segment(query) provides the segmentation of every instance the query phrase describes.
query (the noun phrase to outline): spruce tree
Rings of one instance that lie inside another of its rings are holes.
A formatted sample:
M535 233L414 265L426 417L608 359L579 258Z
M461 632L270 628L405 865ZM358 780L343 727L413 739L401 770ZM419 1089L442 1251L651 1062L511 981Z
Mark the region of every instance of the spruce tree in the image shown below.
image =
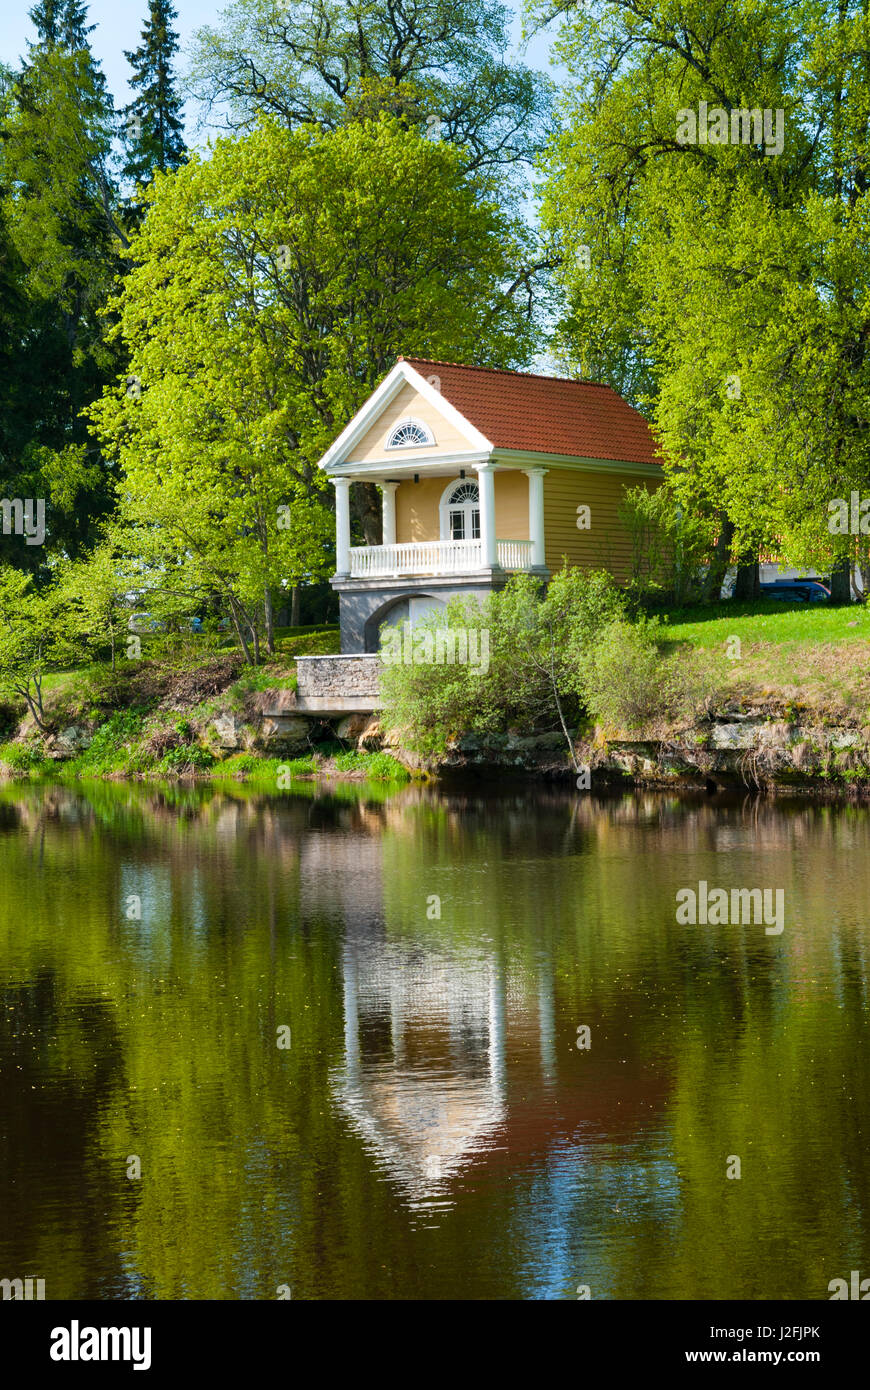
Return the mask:
M40 0L35 7L29 11L29 16L36 29L38 37L38 44L43 47L56 47L60 42L62 14L65 7L65 0Z
M20 72L4 83L0 102L0 213L14 252L7 267L24 296L23 310L8 322L0 315L0 495L51 498L50 541L27 554L20 546L0 545L1 559L40 571L50 552L72 554L91 543L100 517L111 507L111 476L90 439L81 413L123 366L119 349L108 343L101 309L123 265L118 252L126 242L122 207L113 176L113 143L118 128L114 104L88 42L87 7L81 0L43 0L30 12L36 32ZM0 298L9 293L0 266Z
M136 51L124 53L134 71L129 83L138 95L126 109L127 159L123 174L139 183L147 183L157 169L163 172L176 170L185 160L186 148L182 134L182 102L175 89L173 64L178 48L178 36L171 26L177 15L170 0L149 0L149 13L141 35L142 42Z
M88 44L88 36L96 26L86 24L87 14L87 0L39 0L29 15L37 30L39 45L46 48L61 46L71 50L86 48Z

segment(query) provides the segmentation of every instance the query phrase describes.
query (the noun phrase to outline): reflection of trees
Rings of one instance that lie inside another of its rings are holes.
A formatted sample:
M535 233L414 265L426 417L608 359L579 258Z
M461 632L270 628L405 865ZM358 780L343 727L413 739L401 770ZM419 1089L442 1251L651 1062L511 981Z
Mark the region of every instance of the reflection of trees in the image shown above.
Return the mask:
M567 1292L582 1279L618 1296L824 1295L829 1278L870 1261L868 1234L867 1092L859 1061L866 1046L868 975L865 917L870 887L867 816L855 811L643 795L597 801L553 791L447 792L412 786L385 800L358 788L271 799L254 792L99 785L87 790L11 786L0 791L0 874L17 891L0 897L0 984L7 993L0 1028L0 1097L17 1157L35 1150L38 1185L22 1178L22 1201L0 1219L1 1245L63 1295L145 1288L160 1296L266 1296L286 1281L298 1296L412 1297L460 1291L470 1297ZM768 884L786 888L787 930L774 939L757 929L677 927L674 891L703 877L713 884ZM359 1035L370 1088L356 1129L330 1091L348 1068L345 952L351 943L370 968ZM374 1162L364 1126L372 1118L441 1201L436 1229L410 1227L399 1178ZM414 1114L431 1135L439 1124L476 1141L439 1175L418 1171L431 1138L413 1136ZM504 1064L490 1115L489 1006L476 980L502 981ZM582 1057L573 1045L578 1024L592 1027L593 1052ZM725 1182L725 1156L742 1155L743 1179ZM128 1153L142 1156L142 1183L123 1177ZM123 916L128 893L143 897L142 921ZM128 1252L126 1267L103 1265L105 1248ZM276 1028L291 1024L292 1049L276 1049ZM66 1213L62 1241L50 1234L59 1208ZM441 897L441 920L426 915L431 896Z
M123 1096L125 1088L121 1042L111 1006L94 998L67 1000L53 971L40 971L32 982L0 988L0 1165L6 1198L0 1206L0 1262L8 1277L45 1277L47 1298L56 1299L74 1291L83 1297L124 1297L129 1292L116 1243L112 1265L96 1281L89 1251L92 1231L121 1227L134 1206L133 1193L124 1182L123 1169L95 1144L102 1111Z

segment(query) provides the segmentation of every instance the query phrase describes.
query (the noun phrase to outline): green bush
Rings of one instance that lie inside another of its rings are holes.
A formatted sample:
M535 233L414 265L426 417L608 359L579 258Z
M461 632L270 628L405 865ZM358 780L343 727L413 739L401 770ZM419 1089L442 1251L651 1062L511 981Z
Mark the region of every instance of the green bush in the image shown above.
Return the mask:
M290 776L308 774L312 773L316 770L317 764L315 757L312 755L305 756L287 760L279 760L279 764Z
M360 771L373 780L396 781L408 780L409 773L395 758L384 752L371 752L351 750L334 755L333 762L336 769L343 772Z
M90 746L75 759L75 767L91 772L110 771L126 764L129 760L134 746L141 737L145 716L141 710L123 709L116 712L94 732Z
M42 740L36 739L23 743L7 743L0 746L0 763L15 772L27 772L37 769L46 761Z
M215 760L212 753L208 750L197 745L193 744L175 747L168 750L160 760L155 770L161 773L176 774L186 771L202 771L210 769L213 765Z
M702 583L705 563L710 558L713 544L713 520L708 517L687 514L666 483L652 491L641 485L626 491L619 509L619 516L628 533L631 545L631 590L642 600L654 599L682 604L699 594Z
M598 631L625 612L625 599L610 576L600 572L587 573L566 566L554 576L545 595L532 576L520 575L481 602L457 598L416 625L413 632L399 628L400 649L382 631L382 723L399 731L407 744L426 757L443 752L452 736L462 733L502 732L512 728L553 728L576 723L582 708L582 671L588 664ZM477 661L443 661L445 633L458 634L465 631L468 654L477 656Z
M246 773L256 771L262 760L254 754L244 752L235 754L228 758L222 760L215 764L212 775L217 778L227 778L232 777L239 773Z
M661 656L658 647L659 626L657 620L641 619L634 623L618 620L608 625L599 635L591 662L582 671L581 684L584 701L591 716L608 730L630 732L643 731L648 737L662 732L664 727L692 718L705 697L705 682L698 660L691 657Z

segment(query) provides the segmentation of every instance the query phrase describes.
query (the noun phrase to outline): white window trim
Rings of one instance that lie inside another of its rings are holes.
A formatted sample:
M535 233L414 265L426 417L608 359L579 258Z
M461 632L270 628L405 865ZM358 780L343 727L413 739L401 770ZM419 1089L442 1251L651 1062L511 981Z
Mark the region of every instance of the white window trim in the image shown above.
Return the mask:
M385 445L386 449L406 450L415 448L430 447L435 444L435 439L429 426L423 421L415 417L408 417L398 422L391 427ZM396 433L407 426L413 426L421 431L425 437L424 442L416 442L412 444L394 444L392 441Z
M439 503L439 525L440 537L442 541L450 539L449 515L450 508L449 499L455 488L461 484L470 483L478 488L478 509L480 509L480 486L476 477L466 477L465 479L459 478L453 478L444 490Z

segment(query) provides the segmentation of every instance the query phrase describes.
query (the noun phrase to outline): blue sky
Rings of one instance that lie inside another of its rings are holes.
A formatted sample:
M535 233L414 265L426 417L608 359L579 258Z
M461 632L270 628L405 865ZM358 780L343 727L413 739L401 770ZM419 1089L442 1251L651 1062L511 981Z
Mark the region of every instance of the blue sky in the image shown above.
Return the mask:
M91 0L89 7L90 22L97 26L91 37L92 47L101 64L118 109L130 99L127 81L129 69L123 52L137 47L147 8L147 0ZM15 67L33 33L28 14L35 0L4 0L0 23L0 61ZM214 21L223 7L221 0L175 0L178 17L176 25L183 48L200 25ZM538 36L530 47L526 61L543 70L547 70L549 44L546 36ZM519 0L511 6L518 13L514 26L515 42L520 39Z

